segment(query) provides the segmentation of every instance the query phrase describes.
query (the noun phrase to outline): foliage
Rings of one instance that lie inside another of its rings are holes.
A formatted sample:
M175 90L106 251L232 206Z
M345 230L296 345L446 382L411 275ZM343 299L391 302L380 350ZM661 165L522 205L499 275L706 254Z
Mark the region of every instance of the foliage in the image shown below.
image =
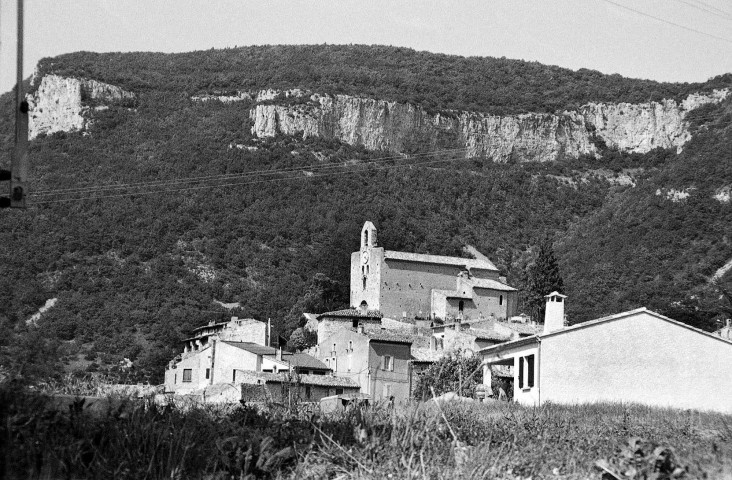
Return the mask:
M415 399L428 399L432 397L432 388L437 396L449 392L454 392L461 396L473 398L475 394L475 387L482 382L483 378L481 359L476 355L471 355L458 351L444 356L432 364L418 376L413 395Z
M183 408L113 397L91 400L51 398L5 384L0 387L0 452L0 474L5 478L276 478L319 479L339 476L378 478L560 478L573 479L598 478L603 472L595 467L595 459L604 459L612 470L634 464L653 473L658 457L664 460L656 471L665 472L672 466L683 468L689 478L723 478L732 472L732 437L730 416L627 405L603 404L576 406L547 405L534 409L503 402L477 403L443 403L439 409L431 402L386 408L349 409L332 415L291 413L277 409L264 410L248 405L219 408L193 405ZM629 440L634 443L633 458L627 456ZM636 458L637 447L643 449L646 458ZM650 454L659 445L658 455Z
M563 280L560 272L558 261L554 253L552 242L550 238L545 238L539 246L539 250L535 263L530 266L528 271L529 283L526 295L529 298L527 303L532 312L538 312L537 318L542 321L545 302L545 296L552 292L556 291L562 293L564 290Z
M311 330L305 327L299 327L293 331L287 343L288 347L296 350L301 351L314 346L317 345L317 332Z
M42 61L41 71L94 78L127 88L139 95L136 110L115 106L94 112L88 135L58 133L31 141L31 192L218 175L267 173L265 182L168 193L42 204L23 211L0 212L0 362L35 377L51 376L80 365L114 375L121 359L134 361L134 381L160 383L164 368L193 328L232 315L215 301L241 303L240 317L272 318L274 333L285 337L297 328L302 311L319 312L349 305L350 253L358 249L359 230L365 220L375 221L380 243L387 249L459 256L467 243L491 257L512 285L524 286L538 239L555 237L556 254L569 296L570 321L576 322L644 305L709 330L719 310L710 301L709 276L732 256L730 207L711 198L717 188L732 184L729 100L690 118L695 135L681 153L659 150L643 155L604 151L604 159L584 158L575 162L494 164L487 159L453 160L408 168L384 161L384 170L363 165L385 155L334 141L281 137L260 140L252 137L248 103L192 102L189 95L202 92L301 87L327 93L348 93L416 103L432 109L465 109L494 112L551 111L590 101L644 101L654 94L675 99L694 91L727 86L732 78L723 76L701 85L662 84L504 59L463 58L388 47L342 46L268 46L170 55L153 53L118 54L76 53ZM13 134L11 94L0 96L0 155L10 159ZM341 165L332 176L286 178L273 170L306 171L324 161ZM636 188L614 185L612 176L597 173L607 159L610 172L635 169ZM672 203L655 194L657 190L690 186L698 188L687 202ZM59 300L33 327L25 323L50 297Z
M732 80L729 75L717 77L703 84L660 83L647 80L630 79L586 69L574 70L518 60L486 57L465 57L418 52L407 48L357 45L303 45L299 46L258 46L173 54L147 53L105 53L79 52L41 60L39 70L42 74L54 72L61 75L82 76L118 85L136 92L152 91L225 94L241 90L304 88L322 93L358 95L421 105L432 111L456 109L502 114L536 112L558 112L590 102L624 102L637 103L666 98L680 99L690 93L731 86Z

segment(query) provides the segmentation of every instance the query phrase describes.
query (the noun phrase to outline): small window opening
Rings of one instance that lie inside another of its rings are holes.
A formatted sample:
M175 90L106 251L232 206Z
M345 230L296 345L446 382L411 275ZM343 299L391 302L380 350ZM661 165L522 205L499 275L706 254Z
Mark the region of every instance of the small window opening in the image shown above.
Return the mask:
M183 372L183 381L184 383L191 382L192 380L192 369L184 369Z
M336 395L342 395L344 390L342 389L344 388L336 388L335 391Z
M367 246L369 242L368 241L368 237L369 233L368 230L364 230L363 239L363 243L366 247Z
M464 303L461 299L461 301L459 301L459 303L458 307L460 312L463 312L464 308Z
M503 305L503 295L499 295L499 305Z
M232 377L232 381L235 382L236 380L236 370L233 370Z
M205 378L208 379L210 378L210 370L208 367L205 372Z
M366 289L366 285L367 279L365 275L363 278L363 289Z

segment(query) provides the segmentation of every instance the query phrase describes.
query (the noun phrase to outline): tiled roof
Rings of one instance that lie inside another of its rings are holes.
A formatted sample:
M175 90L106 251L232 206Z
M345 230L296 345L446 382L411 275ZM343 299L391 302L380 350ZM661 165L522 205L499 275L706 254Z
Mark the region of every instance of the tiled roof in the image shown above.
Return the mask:
M438 264L443 265L450 265L472 269L478 269L498 271L493 263L486 259L469 259L465 258L413 253L391 251L385 250L384 255L385 259L390 260L397 260L414 262Z
M440 359L444 355L443 351L434 350L429 348L414 348L414 346L411 350L412 360L418 362L434 362Z
M384 342L395 343L412 344L413 341L411 335L402 334L395 331L387 330L373 330L371 331L365 331L364 333L368 338L372 340Z
M307 375L299 375L300 383L307 385L330 386L335 387L356 388L360 389L360 385L352 379L346 377L342 377L327 375L314 375L311 374Z
M496 290L501 291L516 291L518 290L496 280L490 279L483 279L472 277L467 283L472 284L473 288L480 288Z
M478 339L485 340L506 341L510 341L511 337L494 332L485 330L473 329L472 328L465 331L464 332L474 336Z
M346 318L361 317L370 318L381 319L383 315L378 311L371 310L366 312L364 315L360 310L352 308L353 309L346 309L335 311L330 312L326 312L317 316L318 320L319 320L325 317L339 317Z
M225 344L259 355L272 355L276 354L276 350L274 347L266 346L258 344L251 342L234 342L224 341Z
M247 381L243 383L250 383L254 380L260 380L266 383L281 383L286 382L295 383L299 383L303 385L328 386L333 387L356 388L360 388L359 384L350 378L344 377L337 377L329 375L315 375L311 374L303 375L293 375L291 376L287 373L275 373L238 370Z
M501 325L511 329L522 335L534 335L542 332L543 326L536 324L527 324L511 322L497 322Z
M302 353L284 353L283 356L283 360L290 363L292 366L326 370L330 370L328 366L318 359L308 354Z
M225 325L229 323L229 321L225 321L227 322L222 322L211 324L209 324L199 327L193 329L192 332L196 332L208 328L213 328Z

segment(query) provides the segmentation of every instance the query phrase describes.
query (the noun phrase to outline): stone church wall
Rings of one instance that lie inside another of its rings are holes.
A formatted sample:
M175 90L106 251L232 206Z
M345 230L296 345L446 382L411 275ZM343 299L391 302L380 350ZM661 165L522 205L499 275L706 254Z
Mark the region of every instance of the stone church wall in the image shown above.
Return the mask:
M431 293L433 289L448 290L455 290L457 275L462 270L458 266L387 260L381 270L381 294L380 303L381 311L386 317L401 318L405 311L408 318L412 318L420 312L425 316L431 314Z

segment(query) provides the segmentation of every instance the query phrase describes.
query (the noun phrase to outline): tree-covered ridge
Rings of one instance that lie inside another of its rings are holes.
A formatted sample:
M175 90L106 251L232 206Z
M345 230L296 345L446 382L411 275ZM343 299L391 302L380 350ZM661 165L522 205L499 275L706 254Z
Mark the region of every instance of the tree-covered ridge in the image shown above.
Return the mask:
M702 83L666 83L626 78L616 74L610 75L587 69L573 70L520 60L486 57L464 57L417 51L399 47L352 45L306 45L302 46L257 46L174 54L152 53L100 53L82 52L43 59L39 65L39 74L51 73L92 78L117 85L136 92L155 90L187 95L242 90L304 88L323 93L370 96L375 98L417 104L431 111L452 109L500 114L535 112L557 112L577 107L588 102L619 102L640 103L668 98L681 99L690 93L732 86L732 75L723 75Z
M691 112L693 137L682 152L656 150L643 155L604 150L602 162L584 157L552 164L495 164L484 158L455 160L447 154L443 163L396 168L396 159L367 166L384 155L333 141L279 137L264 140L251 137L248 103L192 102L190 94L230 88L337 86L341 91L416 102L422 78L437 78L423 66L453 62L457 67L442 70L443 85L436 81L423 101L438 108L477 108L462 104L468 100L489 109L496 105L535 110L556 101L549 93L534 96L525 79L534 75L541 90L544 69L563 79L584 78L592 88L584 93L568 90L561 103L609 94L616 81L625 88L607 101L620 101L658 87L666 97L718 85L669 85L604 76L578 72L500 59L465 59L384 47L258 47L186 54L72 54L45 61L43 67L65 75L95 78L137 92L138 102L134 111L115 106L95 112L89 134L56 134L39 138L31 143L31 191L123 182L127 183L291 168L303 174L287 181L278 173L259 183L180 192L38 205L24 212L0 210L0 365L21 363L32 372L53 372L63 359L68 365L104 362L111 366L124 357L134 360L138 377L156 380L192 328L231 315L271 318L279 333L286 335L296 327L300 308L329 308L347 303L351 252L357 249L362 222L372 220L379 230L379 243L388 249L459 256L465 244L473 245L497 264L512 285L527 290L541 240L553 238L573 323L643 305L709 330L716 312L706 278L732 256L730 206L711 197L718 188L731 184L730 100ZM486 64L516 67L515 104L489 90L458 90L472 86L460 72L475 64L482 82L495 82ZM12 144L11 95L0 96L0 150L8 159ZM342 162L338 175L306 176L324 162ZM49 297L59 300L33 327L25 323ZM689 200L673 203L662 192L695 187ZM618 185L614 177L632 168L636 187ZM241 309L228 311L213 301L241 303ZM394 87L404 75L416 77L403 88Z

